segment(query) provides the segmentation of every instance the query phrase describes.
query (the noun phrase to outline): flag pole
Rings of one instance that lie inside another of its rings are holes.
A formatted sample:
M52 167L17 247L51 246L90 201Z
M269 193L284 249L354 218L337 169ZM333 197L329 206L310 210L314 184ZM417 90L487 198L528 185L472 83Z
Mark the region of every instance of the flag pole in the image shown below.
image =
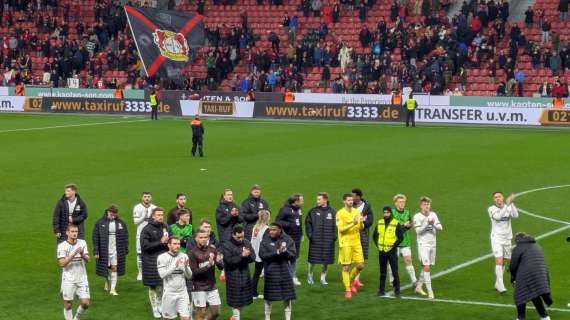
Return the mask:
M133 37L139 58L142 64L146 76L148 77L148 73L147 68L140 52L140 50L138 44L137 39L134 33L132 25L129 17L129 13L127 11L127 7L129 7L125 5L123 8L125 12L129 26L129 28Z

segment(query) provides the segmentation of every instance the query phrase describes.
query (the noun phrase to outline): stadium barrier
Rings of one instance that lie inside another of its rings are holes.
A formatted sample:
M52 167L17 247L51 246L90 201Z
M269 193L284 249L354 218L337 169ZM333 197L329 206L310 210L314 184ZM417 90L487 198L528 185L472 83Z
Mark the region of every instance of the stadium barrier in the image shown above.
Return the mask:
M9 87L1 86L0 87L0 96L8 96L9 94L9 89L10 89Z
M187 100L181 100L180 103L182 116L188 116L192 117L197 115L201 116L224 117L247 118L253 118L255 102L235 102L231 101L227 102L209 101Z
M468 106L450 106L420 105L416 111L416 122L421 123L447 123L470 124L494 124L515 125L538 126L542 125L541 121L542 113L548 109L542 108L508 108Z
M82 113L138 115L150 114L151 110L150 101L142 99L96 99L68 98L42 97L42 112L70 113ZM159 102L158 109L159 114L163 114L176 116L180 116L181 112L179 107L173 106L163 102Z
M387 122L402 122L405 118L405 114L402 106L398 106L382 104L372 104L368 105L356 104L315 103L301 103L297 102L292 103L276 102L256 102L253 114L253 118L292 119L330 120L349 121L364 121Z
M25 96L40 97L76 98L101 99L107 99L114 98L115 89L89 89L57 88L37 86L25 86ZM145 97L144 90L123 90L123 95L125 99L144 99ZM15 87L9 87L9 95L15 95Z
M0 96L0 112L23 112L24 110L24 106L26 99L26 97L18 96Z
M454 106L486 107L513 108L552 108L553 98L544 98L522 97L501 97L487 96L483 97L475 96L450 96L449 105ZM570 108L570 101L567 100L565 104L565 108Z

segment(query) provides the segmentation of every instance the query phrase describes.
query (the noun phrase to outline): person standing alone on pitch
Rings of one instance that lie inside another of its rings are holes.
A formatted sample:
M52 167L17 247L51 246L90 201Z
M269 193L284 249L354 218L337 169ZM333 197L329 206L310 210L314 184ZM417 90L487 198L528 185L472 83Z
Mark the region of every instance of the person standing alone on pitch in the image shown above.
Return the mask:
M417 101L413 98L413 94L411 92L409 96L410 97L406 100L405 104L407 112L406 115L406 127L409 127L409 122L411 121L412 123L412 127L415 127L415 110L417 107Z
M381 296L385 296L385 285L388 269L388 264L391 264L391 272L393 280L394 294L399 297L400 293L400 284L398 270L398 256L397 251L399 243L403 240L403 228L392 215L392 209L388 206L383 207L383 217L379 219L375 230L373 234L374 243L375 243L379 251L380 279L378 295Z
M314 284L313 274L314 264L322 264L322 269L320 282L323 286L328 284L326 280L328 265L334 264L335 248L335 243L337 238L336 217L336 210L329 205L329 195L325 192L321 192L317 194L317 206L309 210L305 222L305 228L307 236L309 240L308 263L308 276L307 281L309 285Z
M143 229L141 233L142 261L143 284L149 288L149 299L153 312L154 318L161 318L162 306L162 279L159 274L157 268L157 257L168 250L168 243L169 237L166 224L163 223L164 209L157 207L152 212L151 217L148 223Z
M203 136L205 132L202 121L201 120L197 115L191 122L190 124L192 129L192 146L191 153L192 151L192 156L195 157L197 149L200 157L204 157L203 148Z
M151 91L149 97L151 108L151 120L158 120L158 97L156 92L155 89L151 89Z
M302 224L302 207L304 203L304 199L302 195L297 193L288 198L284 205L277 216L275 222L280 224L282 227L284 232L290 236L295 243L295 249L296 256L292 259L290 264L291 276L295 285L301 285L296 273L297 265L297 260L300 254L301 248L300 248L303 235Z
M128 254L128 231L126 223L118 217L118 208L112 204L105 212L103 216L97 221L94 227L92 236L93 240L93 250L96 261L96 274L106 278L104 289L111 295L117 296L116 288L118 277L125 274L126 257Z
M493 254L495 258L495 276L496 274L495 289L500 293L505 293L507 290L504 285L503 277L506 260L511 258L513 232L512 232L511 219L518 218L518 211L514 204L514 195L510 195L507 199L505 204L504 196L502 192L493 192L493 198L494 204L488 208L488 214L491 220L491 243Z
M543 302L549 307L553 302L551 296L549 273L545 260L543 251L534 238L524 233L519 233L515 236L516 246L512 253L512 258L510 266L511 282L514 288L514 299L517 306L517 320L526 320L526 303L532 301L539 315L541 320L550 320Z
M84 239L84 222L88 216L87 207L77 192L77 186L74 184L69 184L65 186L64 194L55 206L53 213L53 231L58 243L66 240L66 232L68 224L75 224L78 228L78 239Z

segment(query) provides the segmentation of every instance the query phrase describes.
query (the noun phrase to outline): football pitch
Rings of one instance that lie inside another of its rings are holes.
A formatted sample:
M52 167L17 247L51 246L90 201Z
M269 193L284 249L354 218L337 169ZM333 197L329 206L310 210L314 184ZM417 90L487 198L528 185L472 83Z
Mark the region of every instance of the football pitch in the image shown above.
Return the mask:
M550 313L552 319L570 319L570 277L568 273L570 244L565 241L570 232L570 171L567 167L570 159L570 130L484 127L422 126L411 128L396 125L308 122L205 120L205 158L190 157L191 131L187 120L164 118L154 122L135 117L17 114L0 114L0 200L2 211L0 280L0 319L63 319L59 293L61 271L55 259L55 239L52 233L52 211L68 182L76 183L89 211L85 235L90 246L93 225L109 204L118 204L120 218L129 223L130 245L126 276L119 278L117 290L120 296L110 296L103 291L104 278L96 277L93 260L88 267L92 304L82 319L153 319L146 288L136 278L135 230L132 220L132 207L139 202L141 191L152 191L154 203L167 209L174 207L175 193L186 192L195 223L203 216L215 221L214 213L223 188L232 188L239 204L244 200L253 184L260 184L274 217L288 196L298 191L305 196L304 214L315 205L316 192L327 191L335 208L342 207L341 195L356 187L361 188L372 207L377 221L382 205L392 205L392 195L406 193L411 212L417 212L419 196L428 195L445 229L438 234L437 263L431 271L436 301L428 301L418 296L406 285L402 299L377 298L379 271L377 253L373 244L361 279L366 286L350 301L344 301L339 265L329 267L328 286L306 284L306 265L308 242L304 241L298 273L302 282L293 305L293 319L436 319L441 320L516 319L511 286L504 296L494 291L494 262L490 254L490 224L487 212L493 191L521 193L515 202L521 210L520 218L513 221L513 232L524 231L541 239L550 273L554 304ZM256 301L242 311L242 319L263 320L263 301ZM222 320L230 317L230 309L225 303L225 284L218 282L222 297ZM282 305L275 302L272 319L282 319ZM413 233L414 269L420 270ZM400 260L402 286L410 283ZM535 311L530 309L526 319L539 319ZM509 274L505 274L505 283L509 283Z

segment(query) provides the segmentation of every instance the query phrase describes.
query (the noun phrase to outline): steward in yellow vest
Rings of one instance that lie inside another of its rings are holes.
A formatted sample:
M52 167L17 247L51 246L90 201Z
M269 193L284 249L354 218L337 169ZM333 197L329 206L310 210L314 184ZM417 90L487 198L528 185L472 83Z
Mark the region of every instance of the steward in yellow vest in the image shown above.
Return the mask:
M409 98L406 100L405 105L407 111L406 122L406 127L409 127L409 123L411 119L412 125L412 127L415 127L415 110L417 107L417 102L414 98L413 100L413 95L414 94L410 93Z
M397 250L398 246L403 239L403 227L399 224L397 220L392 218L392 210L390 206L385 206L383 209L383 218L379 219L373 235L374 242L379 251L380 273L380 285L378 293L379 296L385 296L385 285L387 273L387 267L389 262L392 270L394 292L396 296L400 296L400 284L398 272L398 257Z

